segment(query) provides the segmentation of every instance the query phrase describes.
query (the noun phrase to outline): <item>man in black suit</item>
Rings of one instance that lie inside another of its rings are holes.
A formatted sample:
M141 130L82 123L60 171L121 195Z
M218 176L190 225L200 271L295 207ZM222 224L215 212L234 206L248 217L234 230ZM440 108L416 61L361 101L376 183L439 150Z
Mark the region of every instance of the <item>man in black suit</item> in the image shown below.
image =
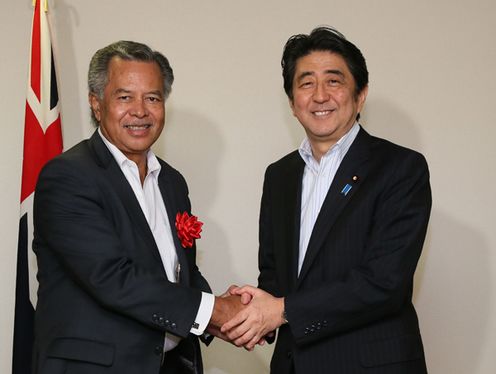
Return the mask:
M269 166L266 172L260 214L259 289L248 286L232 291L238 294L248 294L252 297L251 304L220 329L238 344L252 350L257 340L278 328L278 337L271 363L271 373L322 374L421 374L427 372L416 312L412 303L413 276L422 249L431 208L431 197L428 168L424 158L421 154L369 135L358 123L368 90L368 75L365 60L359 49L335 29L322 27L314 30L308 35L294 35L286 44L282 59L284 86L294 115L303 126L307 135L300 148Z
M171 90L173 72L166 57L138 42L120 41L97 51L91 61L88 75L89 97L93 120L98 127L91 138L82 142L47 164L39 176L34 203L34 250L37 256L39 289L35 319L34 374L76 373L111 374L203 373L198 339L206 330L217 335L219 326L243 307L238 297L215 298L195 263L196 251L195 241L202 225L192 217L187 185L180 173L154 155L150 148L163 130L165 118L165 102Z

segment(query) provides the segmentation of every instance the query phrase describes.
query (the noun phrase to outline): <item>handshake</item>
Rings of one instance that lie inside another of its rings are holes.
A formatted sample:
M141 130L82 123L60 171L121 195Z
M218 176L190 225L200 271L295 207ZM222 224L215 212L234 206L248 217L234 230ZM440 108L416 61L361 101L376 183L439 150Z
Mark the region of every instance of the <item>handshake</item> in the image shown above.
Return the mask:
M224 340L230 342L239 347L241 346L250 351L254 349L257 344L261 345L265 344L266 338L272 338L277 328L286 322L283 316L284 308L284 298L278 298L260 289L250 286L237 287L233 285L223 294L215 297L215 303L211 319L207 328L207 332Z

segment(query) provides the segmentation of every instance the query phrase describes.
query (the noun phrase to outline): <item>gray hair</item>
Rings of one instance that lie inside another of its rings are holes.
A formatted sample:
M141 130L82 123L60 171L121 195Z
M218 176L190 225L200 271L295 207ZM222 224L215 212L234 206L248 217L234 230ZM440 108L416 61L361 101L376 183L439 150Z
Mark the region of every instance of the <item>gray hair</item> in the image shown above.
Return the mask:
M164 96L166 100L171 91L174 78L173 71L167 58L158 51L154 51L146 45L141 43L130 41L121 41L123 40L111 44L97 51L93 56L90 62L88 74L88 89L90 94L93 94L102 100L104 89L108 82L108 70L109 64L113 57L117 57L127 61L132 61L155 62L159 66L163 80ZM98 126L98 122L91 109L91 118L94 124Z

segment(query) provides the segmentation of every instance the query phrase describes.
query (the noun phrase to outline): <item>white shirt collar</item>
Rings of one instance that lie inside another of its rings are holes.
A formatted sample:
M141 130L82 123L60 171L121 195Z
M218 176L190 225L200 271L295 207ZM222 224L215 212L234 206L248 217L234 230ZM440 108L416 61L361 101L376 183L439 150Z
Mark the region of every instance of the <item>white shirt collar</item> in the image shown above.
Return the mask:
M341 157L345 157L344 156L355 139L359 131L360 127L358 123L359 122L355 122L351 129L344 135L323 155L322 159L324 159L334 151L340 151ZM312 167L316 161L313 155L310 142L308 138L309 137L305 137L300 146L298 150L300 154L305 163L308 167Z
M121 169L127 165L135 165L137 166L135 162L129 159L113 144L102 134L100 126L98 128L98 132L101 138L111 153ZM161 166L156 156L150 148L147 153L147 175L152 173L154 174L160 172Z

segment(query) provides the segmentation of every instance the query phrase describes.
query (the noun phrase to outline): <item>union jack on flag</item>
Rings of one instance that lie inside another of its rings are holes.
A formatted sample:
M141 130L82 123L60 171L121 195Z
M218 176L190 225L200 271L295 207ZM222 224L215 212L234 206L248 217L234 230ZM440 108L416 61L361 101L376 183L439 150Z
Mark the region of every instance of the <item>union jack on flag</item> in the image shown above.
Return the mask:
M34 310L36 303L37 284L36 279L36 260L30 246L33 238L33 221L32 212L33 198L36 182L41 169L47 161L62 152L62 143L61 122L58 101L58 94L53 53L47 16L47 0L33 0L34 10L30 50L29 73L25 113L23 159L20 218L18 244L13 352L12 374L31 374L31 359L33 339Z

